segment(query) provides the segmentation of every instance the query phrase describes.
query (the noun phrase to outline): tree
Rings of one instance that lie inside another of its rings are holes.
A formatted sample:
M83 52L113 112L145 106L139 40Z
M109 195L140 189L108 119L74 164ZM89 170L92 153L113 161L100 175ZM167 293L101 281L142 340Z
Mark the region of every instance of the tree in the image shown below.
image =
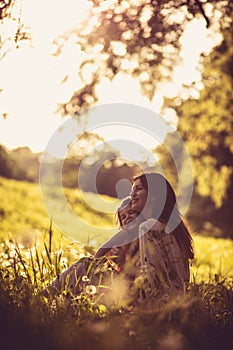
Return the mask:
M226 0L133 0L89 0L90 12L88 18L78 27L55 39L54 43L57 47L57 55L61 52L63 46L70 36L76 36L76 41L83 53L84 58L82 64L77 68L82 84L73 94L69 101L60 105L58 109L62 115L70 115L75 116L96 102L98 98L95 88L103 78L113 79L120 72L124 72L139 79L143 93L151 100L160 80L170 80L173 67L179 62L180 38L183 32L185 25L195 17L201 16L205 19L207 27L211 26L211 16L215 22L214 11L221 11L222 15L220 19L221 22L228 21L232 10L232 0ZM16 23L16 29L11 33L11 37L4 37L4 25L1 26L0 37L0 59L5 56L8 50L6 43L14 40L17 46L20 40L30 39L30 30L22 23L23 0L0 0L0 25L12 21ZM43 9L46 13L46 4Z
M149 99L153 98L158 82L165 80L170 80L173 67L179 62L180 38L183 32L185 24L197 16L203 16L208 27L212 24L206 13L212 6L213 12L217 10L222 12L222 17L226 22L229 17L232 7L232 1L218 1L214 0L208 1L193 0L187 1L179 0L175 1L133 0L116 0L110 1L90 0L91 7L88 19L78 28L55 40L57 47L57 54L61 53L62 47L72 34L77 37L77 43L85 54L83 62L77 70L83 84L73 95L69 101L60 105L59 110L63 115L69 114L74 116L96 102L98 98L95 88L103 78L113 79L120 72L124 72L139 79L142 91Z
M178 127L178 131L183 138L187 147L193 163L193 167L196 184L196 193L203 198L202 204L208 204L208 209L212 209L207 213L205 206L199 209L206 215L205 220L224 230L226 234L233 236L232 230L233 192L233 138L232 134L233 128L233 98L232 94L233 86L233 68L232 64L233 58L232 38L233 34L229 28L225 28L222 33L223 37L223 41L219 46L215 47L209 56L203 58L203 67L202 71L203 87L199 94L199 99L191 98L187 100L180 100L176 99L172 101L167 100L167 105L174 108L179 118Z
M11 167L11 161L9 157L9 155L7 151L4 146L0 145L0 175L5 177L10 178L12 174Z
M9 42L14 42L15 46L18 47L20 41L25 40L30 40L31 38L29 28L26 28L24 24L21 19L22 9L22 0L0 0L0 23L1 27L0 36L0 60L4 57L10 49L8 48L10 47ZM14 24L11 32L7 33L7 26L9 23Z

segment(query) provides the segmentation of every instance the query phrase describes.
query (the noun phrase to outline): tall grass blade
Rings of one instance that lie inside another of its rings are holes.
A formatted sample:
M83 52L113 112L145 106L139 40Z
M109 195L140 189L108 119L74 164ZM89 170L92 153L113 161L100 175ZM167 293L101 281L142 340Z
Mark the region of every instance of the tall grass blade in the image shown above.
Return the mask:
M37 280L37 272L35 267L34 262L33 256L31 248L29 249L30 253L30 257L31 263L33 274L34 280L34 284L37 286L38 285Z
M48 248L46 244L46 242L44 242L45 252L46 250L46 255L48 259L50 265L52 265L52 262L51 255Z
M23 267L23 269L27 278L30 283L32 282L31 279L30 275L26 266L22 255L20 251L20 249L17 242L13 243L15 244L15 250L19 259L20 262Z

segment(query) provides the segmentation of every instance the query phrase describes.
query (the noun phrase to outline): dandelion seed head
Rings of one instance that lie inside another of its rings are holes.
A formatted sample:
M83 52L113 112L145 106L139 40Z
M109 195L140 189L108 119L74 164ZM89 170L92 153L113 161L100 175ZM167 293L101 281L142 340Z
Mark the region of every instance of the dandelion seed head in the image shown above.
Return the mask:
M86 293L90 295L92 295L96 294L97 290L95 286L93 285L87 285L85 289Z
M85 282L89 282L89 280L88 275L87 277L86 275L82 277L82 281Z

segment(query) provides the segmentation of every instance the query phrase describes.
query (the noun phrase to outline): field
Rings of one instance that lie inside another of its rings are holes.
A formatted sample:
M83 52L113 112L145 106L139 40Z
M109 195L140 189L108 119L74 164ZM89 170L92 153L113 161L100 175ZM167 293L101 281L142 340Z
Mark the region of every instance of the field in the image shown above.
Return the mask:
M161 309L156 305L146 304L134 306L123 305L118 299L111 306L100 303L92 293L85 293L78 298L71 299L64 295L57 297L44 298L41 292L48 282L69 265L83 256L92 254L96 248L108 236L95 236L89 230L82 232L82 243L75 242L62 234L51 221L43 205L38 185L0 178L0 258L1 262L0 301L1 341L4 345L3 349L92 349L157 349L161 350L198 349L231 349L233 344L232 330L233 320L233 244L231 240L218 239L201 235L194 235L196 258L191 267L191 284L189 293L183 298L172 300ZM100 214L94 210L89 212L78 190L65 190L66 196L70 205L79 217L96 227L114 228L114 215ZM88 194L90 201L95 202L95 195ZM104 201L111 202L109 198L103 196Z

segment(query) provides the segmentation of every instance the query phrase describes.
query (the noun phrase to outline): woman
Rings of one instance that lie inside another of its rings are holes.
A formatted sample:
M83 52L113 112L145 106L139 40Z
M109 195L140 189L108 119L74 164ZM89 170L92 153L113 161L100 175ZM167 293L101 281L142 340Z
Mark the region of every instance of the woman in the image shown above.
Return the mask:
M53 287L59 290L67 288L75 295L81 292L85 286L84 277L89 279L88 283L98 286L100 276L99 272L104 265L106 260L112 271L116 272L115 276L117 281L119 274L127 284L126 290L133 292L132 296L134 300L155 297L159 301L185 290L189 282L189 262L194 256L191 236L180 215L178 208L174 191L168 181L161 175L157 173L145 174L133 177L132 184L131 202L128 198L119 209L117 213L121 230L102 246L98 250L93 258L86 258L82 259L60 275L53 283Z
M139 227L139 249L141 273L143 277L144 288L144 294L148 297L153 295L157 297L167 297L173 294L176 294L186 289L188 285L190 276L189 267L189 259L194 259L193 243L191 235L182 218L179 212L175 194L170 184L163 175L156 173L145 173L134 177L132 180L131 205L132 209L141 212L146 219Z

